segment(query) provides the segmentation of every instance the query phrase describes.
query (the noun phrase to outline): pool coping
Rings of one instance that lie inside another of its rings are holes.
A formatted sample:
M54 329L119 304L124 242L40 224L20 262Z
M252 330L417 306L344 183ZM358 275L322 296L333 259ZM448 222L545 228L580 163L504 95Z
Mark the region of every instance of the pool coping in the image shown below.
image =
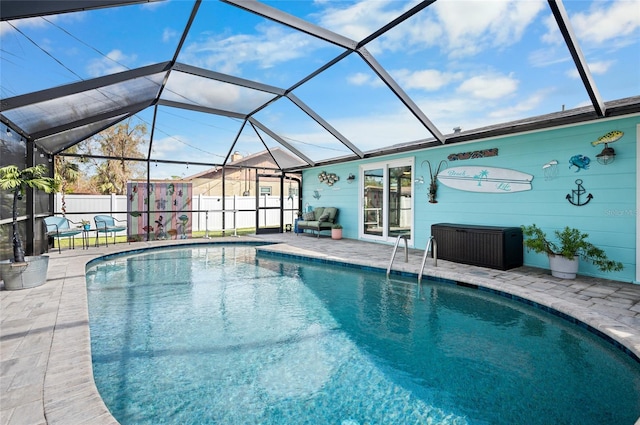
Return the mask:
M4 315L15 314L11 320L4 320L0 335L2 344L2 406L0 410L0 425L27 424L118 424L109 411L99 394L93 378L88 317L86 282L86 269L88 264L104 257L119 256L160 248L214 244L260 244L258 251L315 261L326 262L379 271L386 271L361 255L356 258L346 258L298 247L266 235L262 236L217 238L213 240L157 241L97 248L88 250L50 254L50 263L47 283L40 287L17 291L1 291ZM632 327L585 306L559 299L541 283L546 279L510 271L506 272L438 262L438 267L425 266L425 275L484 288L541 305L573 318L617 342L636 358L640 358L640 328ZM408 276L417 275L415 265L398 262L393 266L393 273ZM7 351L24 360L4 359ZM640 292L640 287L628 284L632 290ZM30 320L28 329L24 330L25 320Z

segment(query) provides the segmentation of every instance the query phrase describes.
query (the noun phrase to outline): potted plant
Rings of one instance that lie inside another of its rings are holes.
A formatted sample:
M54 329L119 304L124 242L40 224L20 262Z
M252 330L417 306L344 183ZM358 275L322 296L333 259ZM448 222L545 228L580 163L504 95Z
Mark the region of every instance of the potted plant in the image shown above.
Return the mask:
M338 223L336 223L332 225L331 234L332 239L333 239L337 240L342 239L342 225Z
M567 225L562 231L556 230L554 232L557 242L550 241L544 232L534 224L529 226L522 226L525 247L537 253L545 253L549 256L550 267L553 276L566 279L574 279L577 273L580 258L593 264L600 270L606 272L623 270L623 264L609 259L604 251L590 243L587 239L589 235Z
M57 189L56 181L52 178L46 177L47 169L44 165L38 165L20 170L15 164L0 168L0 189L8 191L13 194L12 215L12 235L13 259L0 263L0 272L5 285L5 289L11 290L35 287L43 284L46 280L48 264L48 256L25 257L23 246L18 230L17 215L18 200L22 199L27 187L51 193Z
M84 230L90 230L90 221L83 219L81 221L82 226Z

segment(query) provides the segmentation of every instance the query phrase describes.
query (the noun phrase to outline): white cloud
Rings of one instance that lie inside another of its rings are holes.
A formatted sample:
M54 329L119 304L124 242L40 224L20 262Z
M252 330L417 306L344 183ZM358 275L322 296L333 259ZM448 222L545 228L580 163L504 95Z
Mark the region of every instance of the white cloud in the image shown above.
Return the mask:
M546 44L559 46L564 44L563 38L556 21L553 15L549 14L546 18L543 19L543 24L546 29L546 33L541 36L541 41Z
M463 78L463 74L459 72L457 73L442 72L434 69L429 69L417 71L405 70L392 71L394 78L396 78L403 88L408 89L416 89L428 91L433 91L438 90L446 86L452 82L460 80Z
M519 119L524 116L527 115L541 104L547 96L548 92L543 90L535 93L512 106L509 106L504 108L492 110L489 115L492 118L498 119L500 122L504 122Z
M614 61L601 61L597 62L590 62L587 64L591 73L595 75L602 75L607 73L607 72L614 63ZM574 68L567 71L566 75L571 78L576 79L580 78L578 71Z
M339 34L350 38L357 41L364 39L376 30L380 28L396 17L403 11L411 7L415 1L411 2L400 2L389 0L365 0L350 5L345 8L330 7L324 10L321 15L319 21L319 25L327 28ZM400 8L394 7L401 4Z
M162 35L162 41L165 42L169 42L173 40L178 36L178 32L173 29L169 28L165 28Z
M48 25L46 21L38 17L34 18L28 18L17 20L13 20L10 25L9 22L5 21L0 22L0 35L5 35L12 31L15 31L13 27L19 28L21 30L32 28L42 28ZM53 16L49 20L55 20Z
M221 72L231 74L239 74L244 63L255 62L263 69L269 68L277 64L308 55L311 50L312 39L302 34L271 25L261 25L256 28L258 35L232 35L224 37L213 37L200 42L189 44L185 49L185 62Z
M391 145L397 143L426 138L431 136L427 129L423 126L410 114L403 110L399 111L392 110L385 114L375 114L363 116L351 116L331 120L332 125L353 142L359 148L366 151Z
M367 47L374 54L385 50L394 51L405 51L412 48L422 49L437 45L452 57L461 57L476 54L488 48L499 48L518 42L528 26L545 7L543 0L515 1L517 2L495 1L490 2L462 1L436 2L425 11L404 22ZM321 16L319 24L341 34L359 41L398 16L403 12L413 6L416 2L401 2L386 0L365 0L341 9L334 7L325 10Z
M93 77L97 77L127 70L127 65L134 63L137 58L136 54L128 56L121 51L117 49L110 52L104 57L90 61L87 67L87 73Z
M445 30L442 25L435 21L430 14L423 12L398 26L370 44L366 47L373 53L378 53L386 51L397 52L423 51L439 44L445 39Z
M513 44L519 41L528 26L544 8L544 4L541 0L508 2L503 1L483 2L464 1L436 2L433 6L441 23L445 37L445 47L451 57L461 57L476 54L483 50L490 48L499 48Z
M457 92L467 94L475 98L486 99L498 99L515 93L518 87L519 81L510 76L494 74L483 75L475 76L465 81L458 87Z
M152 153L152 157L159 159L175 159L177 155L184 150L184 145L178 141L182 141L186 142L189 140L187 137L180 135L173 135L160 138L155 138L153 144Z
M637 1L621 0L612 2L593 2L591 7L588 12L575 14L570 18L580 41L588 45L600 45L625 37L635 36L633 41L637 42L637 37L640 26L640 7Z
M373 80L369 74L363 73L357 73L350 75L347 77L347 81L351 84L357 86L369 85L372 84L372 80Z
M552 46L547 48L535 50L530 53L528 57L528 62L534 67L544 67L560 63L571 61L571 58L565 46Z
M619 0L615 1L594 1L587 12L570 14L570 23L583 50L604 46L610 48L614 48L638 42L640 29L640 8L637 1L631 0ZM563 41L556 22L551 14L544 22L548 31L541 37L542 41L548 44L561 44Z

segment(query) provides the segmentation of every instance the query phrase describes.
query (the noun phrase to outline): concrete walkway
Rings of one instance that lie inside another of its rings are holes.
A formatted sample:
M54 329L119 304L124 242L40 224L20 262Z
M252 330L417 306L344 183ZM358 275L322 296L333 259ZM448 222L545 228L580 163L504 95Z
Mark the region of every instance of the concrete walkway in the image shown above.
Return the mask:
M123 244L106 247L51 252L47 284L40 287L18 291L1 291L0 354L0 425L73 424L117 424L97 392L92 374L85 275L86 264L94 258L122 251L186 243L198 243L250 241L270 241L278 244L261 246L258 250L386 269L392 250L391 246L344 239L339 241L289 233L250 237L226 238ZM533 301L574 317L589 325L623 345L629 352L640 358L640 286L585 277L569 281L553 278L547 270L523 267L507 271L501 271L458 264L439 260L436 268L429 259L424 274L494 289ZM424 253L409 249L409 261L404 263L404 251L400 248L392 270L417 274Z

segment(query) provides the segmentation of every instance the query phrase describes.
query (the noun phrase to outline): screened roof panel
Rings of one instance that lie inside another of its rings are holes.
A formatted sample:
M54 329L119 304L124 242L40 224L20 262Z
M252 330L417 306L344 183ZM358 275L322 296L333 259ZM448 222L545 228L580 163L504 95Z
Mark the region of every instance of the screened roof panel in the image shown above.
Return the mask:
M416 1L343 1L313 2L313 6L305 5L301 2L276 0L263 2L321 27L360 42L369 36L420 3Z
M634 0L543 1L491 0L360 1L326 0L316 2L215 0L163 1L92 9L96 1L54 2L33 0L27 9L18 2L5 2L0 9L2 46L0 57L2 67L0 120L25 138L44 142L52 152L99 131L105 123L135 115L154 128L151 158L219 164L229 154L243 125L241 140L258 130L270 150L280 146L312 164L327 160L360 157L396 150L398 145L409 146L415 141L434 140L439 143L473 140L474 130L491 125L497 135L516 131L512 121L533 118L534 126L554 125L546 114L553 113L565 124L585 117L584 111L593 111L590 120L611 116L603 101L613 105L629 102L617 114L640 110L640 75L634 65L640 61L640 24ZM9 20L18 9L51 10L69 5L85 11ZM455 126L464 129L464 136L451 135Z
M46 149L47 153L57 153L64 150L70 146L74 145L77 140L82 140L118 122L127 116L125 115L119 115L115 117L94 122L90 124L69 130L46 137L37 140L38 145Z
M264 151L268 148L274 149L279 146L274 140L269 137L263 137L251 124L247 123L243 128L237 139L233 145L229 153L238 153L244 157L247 157ZM228 161L232 161L231 157Z
M409 111L359 55L354 53L296 90L295 94L303 100L348 139L365 152L375 150L404 141L431 137L429 131Z
M273 103L269 108L259 112L255 117L264 125L277 134L289 145L307 157L318 161L354 154L350 149L288 99L284 98Z
M204 1L201 5L179 57L178 61L209 70L215 71L285 88L290 87L344 51L343 49L280 24L242 10L234 6L217 1Z
M105 8L16 20L2 23L2 66L4 75L11 75L11 80L2 83L2 98L9 97L70 83L85 80L171 59L177 48L179 39L190 14L193 2L162 1L147 4Z
M165 74L162 73L133 79L91 90L76 93L4 111L4 115L14 122L20 122L23 129L32 134L37 134L62 125L79 121L130 106L146 102L150 102L156 97Z
M222 164L230 149L232 140L236 137L242 125L242 121L216 115L181 109L161 106L157 108L156 129L152 145L150 160L188 161L213 164Z
M161 98L165 100L180 102L203 107L247 114L274 98L275 94L197 76L181 72L173 71L170 76Z
M301 159L262 130L254 125L248 124L243 130L240 136L233 147L232 152L240 154L243 157L242 164L258 166L265 158L270 157L282 168L287 168L307 165L305 161ZM231 157L228 163L233 164L238 162ZM264 154L267 149L271 153L268 155Z
M589 99L580 80L567 78L565 69L573 64L554 21L544 2L437 2L426 10L392 29L369 46L384 66L442 132L450 134L456 126L466 130L558 111L583 105ZM558 51L550 51L546 41L549 27L554 28L560 43Z
M640 27L640 6L637 1L592 2L567 1L565 4L571 23L592 75L602 97L606 101L622 98L640 93L640 52L638 28ZM563 71L566 77L575 80L579 80L576 70L569 64L565 64ZM555 37L555 44L562 41Z

